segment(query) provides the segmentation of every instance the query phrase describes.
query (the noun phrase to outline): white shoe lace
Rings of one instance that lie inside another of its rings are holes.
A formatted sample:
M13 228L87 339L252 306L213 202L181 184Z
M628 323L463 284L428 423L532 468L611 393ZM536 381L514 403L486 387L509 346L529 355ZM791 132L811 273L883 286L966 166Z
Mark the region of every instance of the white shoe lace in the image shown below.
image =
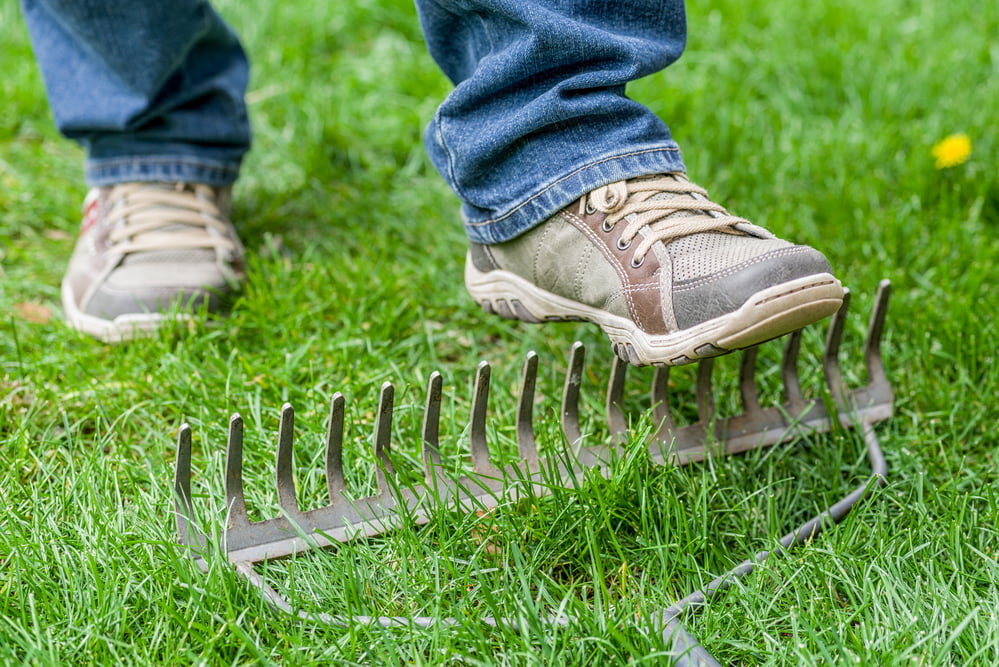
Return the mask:
M137 182L113 186L108 196L112 206L109 216L109 240L115 251L123 254L170 249L211 249L223 256L228 256L236 252L236 243L231 236L231 227L218 207L216 194L212 188L198 184L166 184Z
M624 250L630 247L636 236L642 236L634 251L632 265L638 268L654 244L661 241L666 243L681 237L704 232L716 232L773 238L772 234L742 218L729 214L725 208L709 199L706 190L692 183L681 174L666 174L659 176L618 182L595 189L580 201L580 215L601 211L608 214L603 223L603 230L608 233L620 222L625 221L626 225L618 241L618 249Z

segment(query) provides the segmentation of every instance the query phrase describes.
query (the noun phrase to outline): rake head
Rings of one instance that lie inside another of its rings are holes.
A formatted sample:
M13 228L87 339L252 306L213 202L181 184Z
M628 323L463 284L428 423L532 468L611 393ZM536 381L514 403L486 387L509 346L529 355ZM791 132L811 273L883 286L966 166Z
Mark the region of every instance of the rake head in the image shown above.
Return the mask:
M445 474L439 447L442 377L436 371L429 378L422 430L423 485L412 486L392 484L395 473L390 453L394 390L389 382L381 387L373 439L377 493L357 500L347 498L343 464L345 397L337 392L331 402L325 457L325 475L329 504L302 512L296 496L293 466L293 408L286 404L281 412L276 461L276 487L281 516L252 523L248 517L242 477L243 422L237 413L230 419L225 468L225 491L229 517L222 544L227 560L275 607L304 621L343 626L376 625L381 627L451 625L463 622L456 618L341 615L307 612L293 607L253 568L256 563L388 531L402 522L425 524L436 506L457 506L469 509L489 509L517 493L526 480L535 496L551 492L553 470L566 485L586 468L606 471L628 436L628 421L623 408L627 364L615 357L606 394L606 418L611 436L607 443L583 447L579 408L585 349L577 342L572 348L561 401L561 430L573 450L567 458L541 457L536 446L532 416L539 359L532 351L525 360L516 416L517 462L506 466L496 465L486 439L487 404L490 388L490 365L480 362L475 379L469 431L471 473L459 476ZM853 389L846 385L838 358L850 299L848 292L829 325L822 361L829 401L805 398L797 369L802 332L788 334L782 358L783 403L767 407L762 406L755 379L757 347L742 351L739 375L742 413L721 419L715 415L711 359L698 363L695 388L698 418L692 425L676 426L669 410L669 368L656 368L651 385L651 413L657 428L647 440L649 458L658 463L680 465L718 454L735 453L829 431L839 425L861 429L873 472L869 480L779 540L774 552L788 549L818 535L827 525L838 522L868 494L870 485L885 483L887 468L873 425L892 416L894 396L883 366L880 349L890 289L888 281L881 282L868 326L864 354L869 382ZM749 574L773 552L761 551L650 619L668 645L673 665L719 664L680 623L683 612L698 608L734 581ZM208 541L191 520L191 429L185 424L179 430L174 486L178 539L201 569L207 569ZM481 617L479 623L516 629L520 625L516 619ZM552 625L567 626L572 620L560 615L545 620Z
M436 371L429 377L422 429L422 448L425 485L400 488L390 482L394 470L391 454L394 388L389 382L381 387L373 438L377 492L365 498L347 499L343 463L345 400L341 393L334 394L330 408L325 457L325 477L329 504L303 512L296 497L293 466L293 407L282 407L276 455L276 492L282 515L262 521L249 521L243 486L243 422L238 413L230 419L225 468L225 492L229 518L222 545L228 560L247 572L252 564L391 530L403 519L422 525L439 502L487 510L511 495L510 480L530 479L542 470L556 469L566 479L613 459L627 435L628 421L623 409L627 364L615 357L606 393L606 416L611 436L609 443L582 447L579 403L585 348L578 341L571 350L561 404L561 425L566 441L576 449L570 462L539 456L532 421L539 358L529 352L524 365L516 415L517 464L501 467L493 461L486 438L487 405L490 388L490 365L484 361L477 366L469 429L471 473L457 477L445 473L439 448L442 378ZM659 464L684 464L720 453L736 453L831 430L837 425L862 427L866 438L875 438L871 425L892 416L893 390L885 375L880 349L890 286L886 280L880 286L868 328L864 352L869 383L857 388L847 388L839 363L839 350L849 305L849 292L830 323L823 355L824 374L831 401L804 398L797 370L801 331L786 337L781 367L785 400L779 405L762 407L755 379L757 347L742 351L740 370L741 414L723 418L715 416L712 383L712 359L701 361L696 376L697 422L676 427L669 412L669 368L657 368L651 384L651 411L657 428L648 441L649 456ZM179 430L174 484L178 538L201 568L206 568L207 541L191 520L191 428L185 424ZM536 494L546 493L547 485L537 485Z

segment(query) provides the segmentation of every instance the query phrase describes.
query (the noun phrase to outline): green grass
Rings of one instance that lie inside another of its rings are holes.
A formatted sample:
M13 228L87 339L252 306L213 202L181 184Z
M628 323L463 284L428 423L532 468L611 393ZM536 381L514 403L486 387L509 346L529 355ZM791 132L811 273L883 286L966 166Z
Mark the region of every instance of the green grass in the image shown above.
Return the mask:
M231 317L218 327L175 331L127 346L108 347L71 332L59 320L58 284L73 243L83 196L81 151L55 134L15 1L0 0L0 71L0 517L0 663L333 663L352 664L662 664L666 647L641 622L779 537L866 478L863 442L850 431L678 470L657 468L632 443L609 477L477 517L439 513L430 524L261 568L300 608L343 613L458 616L469 620L449 630L330 628L301 625L271 609L221 561L203 576L174 544L170 484L176 427L185 420L195 428L195 501L216 531L222 522L221 458L228 415L237 410L246 417L248 494L256 519L276 512L270 479L278 409L285 400L296 405L302 505L322 503L318 466L327 400L338 389L349 397L348 465L354 494L371 490L374 463L368 445L378 387L390 379L398 389L395 446L402 462L416 460L424 378L437 368L445 377L444 445L456 455L464 451L472 374L479 359L493 361L490 441L512 452L515 388L524 353L536 349L542 360L539 438L544 447L558 447L557 400L567 349L576 338L587 342L592 357L585 385L587 428L600 435L600 391L610 357L599 333L584 325L522 326L484 316L461 288L464 241L455 201L422 154L421 129L450 87L424 52L412 6L397 0L334 3L221 2L220 9L241 33L255 65L250 99L257 141L237 190L237 219L251 256L249 282ZM776 557L690 618L687 626L723 664L994 664L999 662L999 437L999 323L999 182L994 112L999 93L999 5L983 1L799 3L725 2L690 7L690 47L676 67L634 84L630 93L665 117L681 144L693 178L734 211L825 252L856 298L843 358L850 378L860 378L859 341L880 278L895 283L884 354L897 392L897 415L878 430L890 464L891 483L835 529L788 555ZM956 131L969 134L975 149L967 164L938 172L930 153L933 143ZM506 614L527 621L520 631L485 628L473 619ZM579 620L572 629L556 629L531 620L562 610ZM692 399L680 391L679 413L690 415ZM807 340L812 357L821 341L818 331Z

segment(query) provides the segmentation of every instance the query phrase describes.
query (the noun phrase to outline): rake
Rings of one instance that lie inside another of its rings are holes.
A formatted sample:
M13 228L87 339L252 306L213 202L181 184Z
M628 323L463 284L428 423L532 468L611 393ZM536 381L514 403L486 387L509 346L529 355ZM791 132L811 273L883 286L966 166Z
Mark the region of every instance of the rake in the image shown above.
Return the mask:
M377 493L358 499L347 498L343 462L345 399L339 391L333 396L329 413L324 477L330 502L326 506L304 511L298 505L293 470L294 409L287 404L281 409L276 458L276 487L280 516L260 521L249 521L243 486L243 419L237 414L230 419L225 464L225 494L229 520L221 544L226 559L275 607L306 620L338 625L371 624L384 626L454 624L459 620L433 617L381 617L311 613L295 609L254 569L254 564L352 540L383 534L403 524L425 524L440 506L486 511L515 496L526 481L537 496L551 492L551 470L565 486L589 468L605 472L630 436L624 407L627 362L614 358L606 394L606 416L610 439L605 443L583 447L579 405L585 354L584 346L577 342L571 349L561 401L561 428L572 450L569 457L541 456L535 443L533 416L539 357L532 352L527 355L522 374L516 414L517 462L506 466L496 465L487 442L487 405L490 389L490 365L481 361L475 375L469 427L470 471L459 476L444 471L439 444L443 376L435 371L429 378L422 428L423 485L396 485L391 452L394 388L390 382L381 386L373 437ZM884 485L887 466L873 425L892 416L894 396L884 368L880 350L890 290L887 279L880 284L868 326L864 352L868 381L864 386L848 388L838 360L851 296L847 290L841 308L831 317L822 358L828 401L804 397L797 368L803 332L787 334L780 368L784 400L780 405L762 406L755 376L758 347L742 351L739 374L742 413L724 418L716 417L712 384L713 359L699 361L695 386L698 420L678 427L670 416L668 367L655 368L651 389L651 413L655 427L646 444L649 458L660 465L682 465L720 455L793 441L840 427L860 429L873 473L868 481L779 541L778 552L815 537L828 525L839 522L867 493L872 484ZM659 620L664 638L673 642L676 664L717 664L680 625L680 616L754 570L771 552L762 551L662 612ZM174 485L178 539L201 569L207 572L210 547L204 533L195 527L191 491L192 429L185 423L179 430ZM480 618L485 624L517 626L512 619ZM569 625L572 619L556 617L547 620L558 625Z

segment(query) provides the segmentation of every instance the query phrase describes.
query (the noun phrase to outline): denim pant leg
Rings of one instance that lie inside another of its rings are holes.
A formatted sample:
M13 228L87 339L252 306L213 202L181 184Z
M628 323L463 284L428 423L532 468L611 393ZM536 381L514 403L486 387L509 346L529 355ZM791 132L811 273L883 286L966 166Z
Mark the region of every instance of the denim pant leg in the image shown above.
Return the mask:
M645 107L625 96L626 83L662 69L679 57L685 44L687 22L682 0L416 0L429 52L456 87L438 109L424 136L431 161L461 199L467 233L472 240L485 243L503 242L533 227L590 190L621 179L669 171L685 171L680 152L666 125Z
M143 1L127 0L22 0L22 7L57 127L64 135L81 143L87 151L86 176L89 185L108 185L128 181L186 181L218 186L230 185L236 178L242 158L250 144L250 129L243 99L248 79L248 63L237 38L206 0Z

